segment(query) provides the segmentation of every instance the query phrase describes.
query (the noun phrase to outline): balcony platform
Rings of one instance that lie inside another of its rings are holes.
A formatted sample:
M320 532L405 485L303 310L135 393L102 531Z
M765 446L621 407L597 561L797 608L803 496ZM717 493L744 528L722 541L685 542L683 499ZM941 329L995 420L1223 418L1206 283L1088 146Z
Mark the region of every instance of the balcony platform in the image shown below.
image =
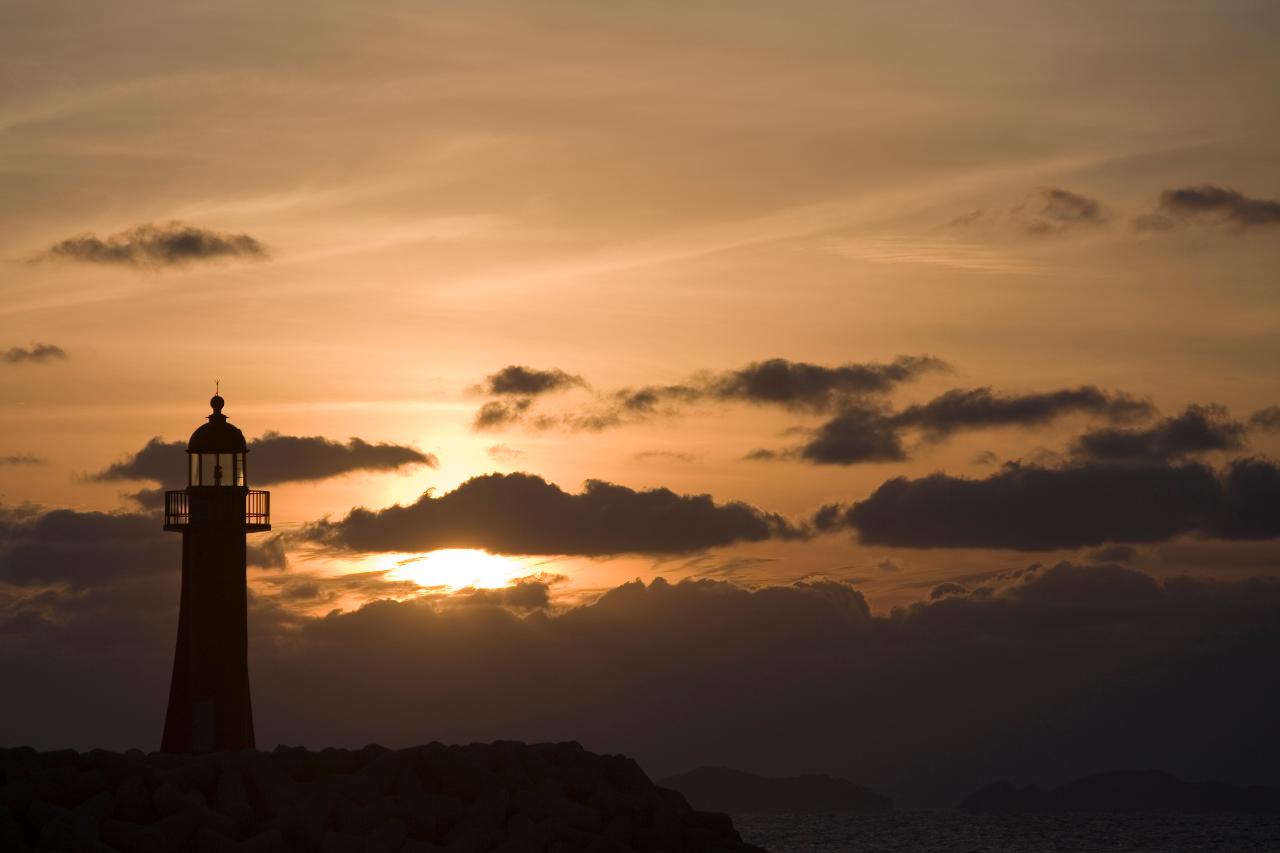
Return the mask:
M270 531L270 492L262 490L251 490L240 487L218 487L196 487L200 492L209 489L232 489L243 492L245 500L244 509L244 529L246 533ZM186 530L191 522L191 494L187 489L177 491L166 491L164 530L179 532Z

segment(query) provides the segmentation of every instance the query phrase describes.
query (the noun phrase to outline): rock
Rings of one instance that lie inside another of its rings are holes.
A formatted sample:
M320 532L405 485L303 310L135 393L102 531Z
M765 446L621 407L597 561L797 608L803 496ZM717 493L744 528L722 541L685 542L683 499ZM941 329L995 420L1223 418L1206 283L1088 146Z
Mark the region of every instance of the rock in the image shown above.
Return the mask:
M444 853L445 848L435 844L418 840L412 839L404 844L400 849L400 853Z
M398 817L393 817L381 822L367 837L371 840L391 851L396 851L404 844L408 837L409 833L408 825Z
M242 771L236 767L228 767L220 773L213 800L213 808L232 822L236 829L237 834L250 824L253 818L253 811L243 777Z
M289 849L283 834L278 829L271 829L243 841L235 847L237 853L286 853Z
M335 831L329 831L324 834L320 847L322 853L365 853L365 841L361 836Z
M596 756L574 743L524 745L513 741L452 747L434 743L402 751L371 745L360 750L280 748L271 753L244 752L197 756L107 752L42 754L29 750L0 750L0 849L17 851L35 845L38 849L130 853L283 853L287 851L385 853L531 853L550 850L633 851L747 851L726 815L694 812L680 794L655 787L636 763L622 756Z
M136 822L142 822L148 819L151 813L151 797L140 773L132 773L121 778L115 789L116 809L117 816Z

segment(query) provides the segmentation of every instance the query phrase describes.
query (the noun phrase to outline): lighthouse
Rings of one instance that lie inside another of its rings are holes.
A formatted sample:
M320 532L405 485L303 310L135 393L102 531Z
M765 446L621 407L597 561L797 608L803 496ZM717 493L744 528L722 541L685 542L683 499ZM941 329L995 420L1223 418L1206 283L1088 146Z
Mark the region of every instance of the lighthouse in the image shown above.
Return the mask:
M246 465L248 450L244 434L221 413L226 401L216 394L210 401L212 412L188 441L188 485L184 490L166 491L164 529L182 534L182 575L178 631L169 698L161 745L163 753L187 753L240 750L255 747L248 672L246 567L246 535L270 530L269 492L249 489Z

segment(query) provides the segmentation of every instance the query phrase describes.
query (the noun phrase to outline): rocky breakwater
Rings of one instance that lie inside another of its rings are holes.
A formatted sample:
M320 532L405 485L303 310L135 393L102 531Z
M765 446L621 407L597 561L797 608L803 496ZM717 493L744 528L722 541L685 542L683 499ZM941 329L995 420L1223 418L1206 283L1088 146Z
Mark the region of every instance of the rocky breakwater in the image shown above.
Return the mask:
M251 751L191 756L95 751L38 752L28 748L0 749L0 849L160 853L164 851L319 851L323 853L407 853L507 851L761 851L742 842L727 815L693 810L681 794L654 785L633 759L592 754L575 743L533 744L501 742L453 747L435 743L399 751L371 745L361 750L278 748L271 753Z

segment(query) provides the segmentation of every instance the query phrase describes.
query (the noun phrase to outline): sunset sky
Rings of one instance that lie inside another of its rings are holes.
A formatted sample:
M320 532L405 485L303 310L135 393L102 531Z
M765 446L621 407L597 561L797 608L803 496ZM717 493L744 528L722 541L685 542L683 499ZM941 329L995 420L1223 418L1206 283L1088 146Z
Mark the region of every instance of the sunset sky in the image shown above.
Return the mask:
M1030 782L1134 764L1241 782L1279 782L1277 743L1249 748L1280 712L1272 667L1280 644L1280 13L1273 2L999 2L305 3L80 4L21 1L0 6L0 674L25 683L29 701L0 708L3 740L45 747L155 747L176 622L179 537L161 532L154 490L184 485L183 447L219 382L229 418L250 437L249 485L272 489L273 532L252 537L251 666L260 742L405 745L432 739L565 738L635 755L654 774L716 763L764 772L834 772L928 801L1005 774ZM85 683L130 686L87 721L72 714Z

